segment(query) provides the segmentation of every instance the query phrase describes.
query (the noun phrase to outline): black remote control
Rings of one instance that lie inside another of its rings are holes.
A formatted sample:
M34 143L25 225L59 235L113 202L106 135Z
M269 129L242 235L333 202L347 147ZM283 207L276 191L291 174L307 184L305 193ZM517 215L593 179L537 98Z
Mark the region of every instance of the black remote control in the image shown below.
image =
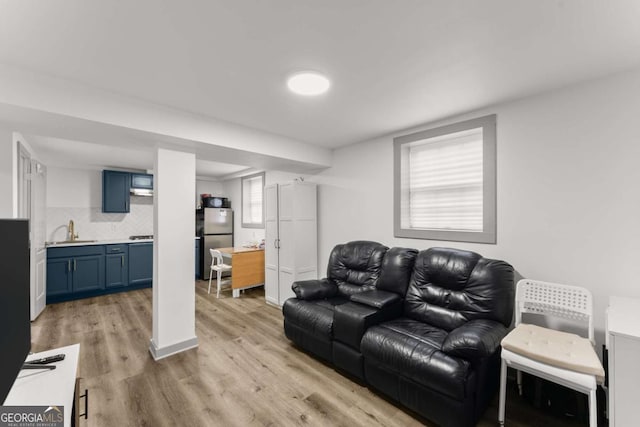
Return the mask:
M47 357L26 362L26 363L31 364L47 364L56 362L61 361L65 359L65 354L59 354Z

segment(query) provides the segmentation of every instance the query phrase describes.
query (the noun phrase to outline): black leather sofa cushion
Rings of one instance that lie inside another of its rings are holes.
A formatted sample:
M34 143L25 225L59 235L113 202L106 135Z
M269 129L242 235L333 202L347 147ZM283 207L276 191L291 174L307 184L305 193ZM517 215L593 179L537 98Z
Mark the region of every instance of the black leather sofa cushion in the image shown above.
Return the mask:
M322 279L320 280L315 280L297 281L292 284L292 289L298 299L303 300L314 300L327 298L335 296L338 290L337 286L326 279Z
M349 302L349 298L340 296L335 296L335 297L319 300L314 301L314 303L320 306L334 311L336 307L345 304Z
M500 323L495 321L482 319L473 320L450 332L447 336L442 345L442 350L452 356L462 357L468 360L474 360L490 356L499 348L501 340L507 334L507 328Z
M380 274L382 262L388 249L387 247L376 242L364 241L355 241L338 245L332 250L328 265L327 278L330 282L335 283L338 288L338 295L349 296L358 292L374 289Z
M391 305L400 303L403 299L395 293L377 290L371 290L369 291L362 292L352 295L350 298L351 301L369 306L377 309L381 309Z
M470 364L467 360L446 354L440 350L448 332L440 328L408 318L404 317L386 322L368 329L361 340L361 351L365 359L369 359L395 373L423 386L460 400L465 399L467 380L470 369Z
M404 296L406 292L418 252L416 249L394 247L388 250L383 260L380 277L376 286L380 290L391 292Z
M513 268L505 262L483 258L474 252L443 248L431 248L418 254L405 299L405 316L436 326L448 331L455 329L473 319L488 319L497 321L507 326L511 323L513 306Z

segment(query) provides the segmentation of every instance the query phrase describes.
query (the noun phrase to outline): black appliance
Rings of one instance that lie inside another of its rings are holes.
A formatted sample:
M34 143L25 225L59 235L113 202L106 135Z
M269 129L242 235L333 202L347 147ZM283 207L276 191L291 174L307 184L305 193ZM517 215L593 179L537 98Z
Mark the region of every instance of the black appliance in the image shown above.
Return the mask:
M133 235L128 237L131 240L151 240L155 237L152 235Z
M206 197L202 199L202 208L230 208L231 204L228 198L222 197Z
M3 404L31 348L30 319L30 275L29 224L28 220L16 219L0 219L0 234L4 239L4 244L0 246L0 269L3 273L0 280L0 404Z

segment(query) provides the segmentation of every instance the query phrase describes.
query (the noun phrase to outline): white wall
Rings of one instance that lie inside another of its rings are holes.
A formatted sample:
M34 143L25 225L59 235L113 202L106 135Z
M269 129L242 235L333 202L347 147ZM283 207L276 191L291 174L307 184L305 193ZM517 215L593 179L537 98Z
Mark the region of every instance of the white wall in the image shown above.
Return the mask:
M47 199L47 207L54 207L81 208L101 207L102 199L102 178L101 171L97 170L70 169L54 167L49 167L47 181L48 186Z
M130 213L102 213L102 172L98 170L69 169L49 167L47 171L47 198L46 237L47 241L61 241L67 239L67 227L69 220L74 219L76 232L81 240L102 240L125 239L132 235L153 235L153 204L154 198L144 197L131 197Z
M13 183L14 177L13 165L14 161L14 154L13 135L11 131L0 129L0 218L12 218L14 215L13 201L14 195Z
M265 238L265 232L264 228L259 229L255 228L246 228L242 227L241 198L241 178L236 178L223 182L224 193L231 201L234 214L234 246L241 246L250 242L259 242ZM265 185L288 182L300 177L306 177L307 175L294 174L289 172L273 171L265 171Z
M264 229L250 228L242 228L241 181L240 177L234 179L223 182L224 190L225 194L231 201L234 217L234 246L238 247L251 242L260 242L264 237Z
M524 277L585 286L594 293L596 315L595 322L600 343L604 326L604 313L610 295L640 296L640 280L637 273L640 254L640 128L637 121L640 110L640 69L491 108L336 150L333 167L309 179L319 183L319 266L326 266L330 251L337 243L358 239L377 240L389 246L403 246L423 249L435 246L446 246L474 250L485 256L507 260ZM498 232L496 245L393 238L393 137L413 131L497 112L497 212Z
M213 196L226 197L224 190L224 186L222 182L218 181L214 181L202 179L197 179L196 181L195 204L194 208L198 206L201 200L200 195L203 194L210 194Z

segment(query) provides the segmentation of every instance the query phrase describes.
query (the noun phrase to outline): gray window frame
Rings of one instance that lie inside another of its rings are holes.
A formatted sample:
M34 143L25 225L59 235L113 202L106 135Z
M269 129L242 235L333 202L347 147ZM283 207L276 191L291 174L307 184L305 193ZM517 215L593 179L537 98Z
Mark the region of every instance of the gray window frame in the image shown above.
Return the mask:
M264 219L265 215L264 205L265 206L264 194L265 180L265 172L261 172L250 175L245 176L241 178L240 193L241 191L241 226L244 228L250 228L263 229L265 223ZM244 182L248 180L260 176L262 181L262 217L260 223L244 223Z
M496 155L497 137L496 120L498 116L494 114L397 137L393 139L394 149L394 237L476 243L495 244L497 227L496 208ZM483 131L483 231L479 232L452 230L420 229L401 228L402 202L402 167L409 167L403 160L403 145L422 140L481 127Z

